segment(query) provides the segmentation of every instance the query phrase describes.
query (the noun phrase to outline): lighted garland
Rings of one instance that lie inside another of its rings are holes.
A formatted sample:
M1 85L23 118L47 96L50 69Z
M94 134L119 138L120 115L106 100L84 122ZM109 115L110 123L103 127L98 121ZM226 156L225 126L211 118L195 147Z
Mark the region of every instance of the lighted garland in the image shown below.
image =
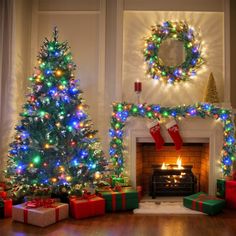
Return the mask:
M145 38L145 42L144 57L147 64L147 69L146 73L152 78L158 80L163 80L168 83L172 84L176 82L185 81L192 77L196 76L196 70L205 62L201 54L200 43L196 38L194 34L194 30L185 22L182 21L178 22L165 21L160 25L152 26L151 35ZM168 66L164 64L159 56L159 49L163 41L169 38L183 42L184 47L185 51L185 61L181 64L174 66Z
M222 149L221 158L221 165L222 171L224 175L229 175L231 171L233 162L235 159L235 154L236 150L235 146L234 129L234 124L232 120L232 115L229 110L220 108L208 103L198 103L194 105L171 107L161 107L160 105L146 104L133 104L122 102L124 103L113 103L113 113L111 119L111 127L109 131L111 138L109 154L114 165L115 172L118 176L124 171L124 160L123 155L124 145L123 140L125 124L129 117L141 117L150 119L173 118L177 119L181 117L199 117L203 118L208 117L218 120L219 119L222 123L224 131L224 141Z

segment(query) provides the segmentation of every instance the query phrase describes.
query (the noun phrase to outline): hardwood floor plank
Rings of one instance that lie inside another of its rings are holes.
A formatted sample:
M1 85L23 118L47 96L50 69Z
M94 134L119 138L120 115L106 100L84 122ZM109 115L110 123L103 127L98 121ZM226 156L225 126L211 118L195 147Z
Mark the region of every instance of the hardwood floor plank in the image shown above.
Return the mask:
M16 222L14 222L10 219L0 219L0 236L32 236L37 235L60 236L127 236L147 236L151 235L170 236L236 236L236 211L226 210L224 212L216 216L196 215L135 215L131 212L109 213L103 216L90 218L81 220L77 220L70 218L47 227L43 228Z

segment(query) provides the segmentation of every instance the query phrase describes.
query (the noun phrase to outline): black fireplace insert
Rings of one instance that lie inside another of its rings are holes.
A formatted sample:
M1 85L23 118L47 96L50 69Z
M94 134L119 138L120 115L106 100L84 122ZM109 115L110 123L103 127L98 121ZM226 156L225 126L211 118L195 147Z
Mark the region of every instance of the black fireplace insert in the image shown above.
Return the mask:
M153 173L151 181L151 188L150 195L154 198L157 196L184 196L194 194L197 181L193 173L192 172L192 165L183 165L181 169L180 168L179 170L177 165L168 165L168 168L164 169L161 169L162 165L154 165L152 166L153 170Z

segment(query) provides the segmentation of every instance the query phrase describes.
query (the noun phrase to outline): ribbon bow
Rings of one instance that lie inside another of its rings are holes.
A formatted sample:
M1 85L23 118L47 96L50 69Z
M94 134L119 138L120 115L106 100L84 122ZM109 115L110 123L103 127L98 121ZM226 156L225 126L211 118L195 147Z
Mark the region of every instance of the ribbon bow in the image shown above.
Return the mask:
M50 199L35 199L31 201L26 202L25 205L26 208L36 208L40 207L49 208L53 208L53 206L54 208L53 203L55 203L55 200L53 199L48 198Z

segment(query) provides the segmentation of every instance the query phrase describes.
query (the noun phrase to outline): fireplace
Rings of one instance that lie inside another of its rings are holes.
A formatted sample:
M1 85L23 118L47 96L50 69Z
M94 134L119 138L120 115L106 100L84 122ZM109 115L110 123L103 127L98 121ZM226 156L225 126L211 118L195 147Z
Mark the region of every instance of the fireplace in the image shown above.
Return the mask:
M223 131L222 124L218 121L208 118L204 119L196 117L192 118L186 118L178 121L181 136L182 136L184 144L181 150L182 159L184 165L194 165L192 170L194 175L198 180L196 190L201 190L209 193L210 194L215 194L216 188L216 179L222 177L222 174L220 166L221 153L223 142ZM146 125L147 120L133 117L127 121L126 128L126 133L125 137L126 149L124 153L125 157L125 170L128 176L130 177L133 187L137 187L141 182L140 177L146 177L150 181L147 173L140 172L140 169L147 159L138 158L140 151L140 146L144 145L148 148L153 148L155 156L157 152L152 138ZM167 162L170 164L175 164L179 154L175 149L172 141L168 133L163 124L161 124L161 129L162 135L165 141L164 151L169 152L171 148L175 152L169 156L170 158ZM186 149L192 149L192 154L185 158L184 153ZM201 163L196 163L192 164L194 156L196 161L201 160ZM151 164L162 164L163 161L159 161L162 163L156 163L152 160ZM146 192L150 191L149 185L147 183ZM150 175L152 175L152 167L150 167ZM167 152L165 155L167 159ZM153 159L153 156L149 157ZM201 181L199 181L201 175ZM198 150L200 147L201 151Z
M208 192L209 160L209 143L184 143L180 151L176 151L173 143L168 143L160 150L156 150L155 144L148 142L136 143L136 183L142 187L144 193L154 197L157 195L189 195L197 191L201 191Z

